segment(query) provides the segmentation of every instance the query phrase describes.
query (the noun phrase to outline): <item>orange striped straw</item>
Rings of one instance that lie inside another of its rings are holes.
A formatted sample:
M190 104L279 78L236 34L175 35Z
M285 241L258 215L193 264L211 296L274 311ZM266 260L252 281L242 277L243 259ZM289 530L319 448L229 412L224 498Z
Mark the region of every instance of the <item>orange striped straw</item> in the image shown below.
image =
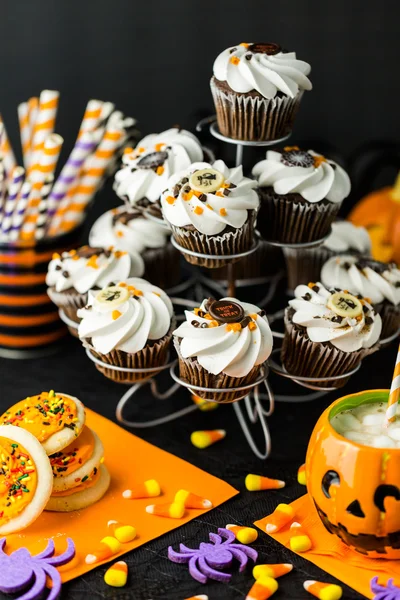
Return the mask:
M31 166L32 158L32 141L34 130L39 108L39 97L31 97L28 101L28 112L29 126L30 138L29 149L28 162L28 166Z
M20 132L21 144L23 157L23 161L26 169L28 167L28 160L30 149L30 142L31 136L29 118L29 108L27 102L24 102L18 105L18 113Z
M106 130L105 134L94 154L88 157L83 166L82 170L83 174L78 184L70 194L71 202L66 209L63 221L61 224L61 230L67 231L75 227L82 221L85 209L95 194L102 180L103 176L119 145L123 135L123 131L114 127Z
M104 103L101 100L91 99L87 104L78 135L78 140L84 133L93 131L97 126L100 120L102 108Z
M39 162L41 154L40 153L43 148L46 139L54 130L59 98L59 91L43 90L40 95L39 106L36 121L33 129L31 151L32 154L31 159L30 170L34 169L36 165Z
M6 174L6 177L10 177L13 170L17 165L17 163L9 140L4 122L0 114L0 121L3 125L3 130L2 137L1 146L0 150L3 155L3 163Z
M386 421L387 425L395 421L397 408L400 396L400 344L399 346L391 385L386 416Z

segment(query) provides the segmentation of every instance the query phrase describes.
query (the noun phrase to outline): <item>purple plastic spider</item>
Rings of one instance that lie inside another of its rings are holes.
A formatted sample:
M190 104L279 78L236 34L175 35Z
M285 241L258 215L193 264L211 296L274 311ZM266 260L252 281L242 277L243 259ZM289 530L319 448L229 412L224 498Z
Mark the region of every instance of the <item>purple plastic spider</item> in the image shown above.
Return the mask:
M393 578L389 579L385 587L379 584L378 583L378 577L374 577L371 581L371 590L375 595L373 600L400 600L400 588L394 585L394 581Z
M209 538L211 543L200 542L199 549L191 549L182 544L179 545L180 552L175 552L171 546L168 549L168 556L171 561L178 563L188 563L191 576L201 583L206 583L208 578L223 582L229 582L232 574L221 572L222 570L231 566L233 559L238 560L240 564L239 568L239 572L243 572L248 562L249 558L255 562L259 554L252 548L245 545L233 543L235 539L235 535L230 531L222 528L218 528L218 535L214 533L209 533ZM221 540L225 537L225 541Z
M50 539L45 550L37 555L32 556L26 548L20 548L8 555L4 551L4 547L7 539L3 537L0 541L0 591L7 593L16 593L21 591L31 585L29 590L17 599L19 600L35 600L45 589L47 576L52 580L52 588L46 600L55 600L58 596L61 590L61 578L59 573L55 567L65 564L74 558L75 554L75 547L73 541L67 537L67 548L65 552L59 556L53 557L55 551L54 542Z

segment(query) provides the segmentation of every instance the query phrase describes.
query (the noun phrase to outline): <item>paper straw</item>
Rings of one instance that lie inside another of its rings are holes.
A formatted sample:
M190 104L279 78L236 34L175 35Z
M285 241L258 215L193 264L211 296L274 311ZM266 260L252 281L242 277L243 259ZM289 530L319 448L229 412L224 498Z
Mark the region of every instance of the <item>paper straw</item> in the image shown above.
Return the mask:
M3 154L1 149L2 147L2 142L4 130L4 125L0 120L0 213L3 206L6 192L6 177L5 170L3 162Z
M29 131L30 138L29 143L29 152L27 156L27 163L26 167L27 169L31 166L33 155L32 157L32 153L33 135L39 108L39 97L31 97L28 101L28 109Z
M13 171L11 181L9 185L9 189L7 201L6 200L1 226L2 233L6 235L8 234L11 228L12 224L12 219L16 204L17 198L22 186L24 181L25 170L22 166L17 166Z
M3 155L3 163L6 174L6 178L10 176L13 170L17 165L15 157L8 137L5 125L0 114L0 121L3 125L3 129L1 147L1 151Z
M101 100L91 99L87 104L83 118L78 135L78 140L82 137L84 133L90 132L94 130L100 122L103 103Z
M81 170L83 164L86 158L93 150L94 146L93 137L91 133L85 133L76 143L51 192L49 197L48 212L48 220L54 218L51 223L50 232L52 236L59 226L64 209L63 202L68 191L76 180Z
M48 198L51 191L54 180L54 174L47 175L47 177L41 191L41 199L38 208L37 218L36 223L35 238L39 240L43 238L45 234L47 220L48 208Z
M108 124L109 119L111 114L112 114L115 107L114 103L110 102L104 102L101 110L99 122L97 128L93 131L94 141L97 146L103 137Z
M23 185L21 190L21 194L18 200L14 214L13 214L11 231L9 233L9 241L16 241L19 237L22 226L25 218L28 201L31 190L31 184L29 181L25 181Z
M386 413L386 420L387 424L391 423L395 421L396 417L397 406L399 401L400 395L400 344L399 346L392 381L389 397L388 403L388 407Z
M85 162L83 170L83 175L79 182L67 212L66 212L62 226L62 230L68 230L78 224L84 211L96 192L102 180L103 176L119 145L123 132L114 128L107 130L95 153Z
M30 149L30 137L29 114L28 102L24 102L19 104L17 109L18 113L20 133L22 151L24 164L27 169L28 166L28 157Z
M33 131L31 153L32 151L32 157L30 167L32 170L39 161L41 150L43 149L46 138L54 131L54 129L59 98L59 92L50 90L45 90L40 93L39 107L37 116Z
M54 174L59 156L64 140L59 134L51 134L46 139L42 150L40 154L39 162L34 165L29 178L32 184L32 191L30 201L30 207L38 206L41 196L40 191L46 179L53 174Z

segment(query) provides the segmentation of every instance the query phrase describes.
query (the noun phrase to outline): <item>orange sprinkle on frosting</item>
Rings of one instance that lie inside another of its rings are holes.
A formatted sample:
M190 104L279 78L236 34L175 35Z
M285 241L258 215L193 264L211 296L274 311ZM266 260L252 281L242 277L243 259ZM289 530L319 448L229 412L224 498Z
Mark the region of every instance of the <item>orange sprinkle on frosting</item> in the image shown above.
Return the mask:
M257 327L256 322L255 324L252 320L252 322L250 322L248 326L250 331L252 331L256 329Z
M124 237L124 233L121 231L119 229L116 233L117 237Z
M167 196L165 199L167 203L171 205L175 203L175 198L172 196Z
M237 332L241 331L242 327L241 327L240 323L232 323L226 325L226 331L232 331Z
M88 260L86 264L86 266L94 269L98 269L99 267L98 262L97 264L98 256L96 255L92 255Z
M121 282L117 285L120 287L127 287L127 284L125 282Z
M163 146L165 146L165 143L163 142L162 142L155 144L155 146L154 147L156 152L160 152Z
M224 217L227 215L227 210L225 208L221 208L219 211L220 215Z
M206 204L206 207L211 210L214 210L212 206L210 204Z
M113 311L112 312L112 318L113 320L117 320L121 315L123 313L119 312L121 311L115 310Z
M90 459L93 453L94 447L94 437L92 431L85 425L82 431L78 438L61 451L55 453L49 457L54 477L57 478L62 478L74 472Z
M204 210L202 207L197 206L194 210L194 213L198 215L199 215L203 214Z
M182 193L182 197L184 201L190 201L194 194L192 189L187 193Z
M284 149L285 152L295 151L299 151L301 149L297 146L285 146Z
M320 155L319 156L315 156L313 160L315 169L316 168L318 168L322 163L327 162L326 158L324 156Z
M245 42L239 44L239 45L244 47L247 48L251 45L248 43L243 43Z
M253 314L249 314L250 318L254 320L254 321L257 320L258 316L256 313L251 313Z
M162 166L158 166L156 171L157 175L162 175L164 172L164 167Z
M125 148L123 153L126 155L131 153L135 150L131 147L127 147Z
M235 65L236 66L240 63L240 59L238 57L234 56L233 55L230 59L231 64Z

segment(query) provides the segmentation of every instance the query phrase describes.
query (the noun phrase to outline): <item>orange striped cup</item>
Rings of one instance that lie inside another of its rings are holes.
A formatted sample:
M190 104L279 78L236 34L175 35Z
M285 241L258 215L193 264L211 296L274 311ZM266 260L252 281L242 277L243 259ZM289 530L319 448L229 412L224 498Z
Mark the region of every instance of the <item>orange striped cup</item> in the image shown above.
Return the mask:
M46 354L55 349L55 344L61 340L67 332L65 325L59 319L57 307L52 303L47 294L47 287L45 281L48 264L54 252L60 253L77 246L81 232L81 228L77 228L66 234L38 242L32 241L0 244L0 356L11 358L24 358Z

